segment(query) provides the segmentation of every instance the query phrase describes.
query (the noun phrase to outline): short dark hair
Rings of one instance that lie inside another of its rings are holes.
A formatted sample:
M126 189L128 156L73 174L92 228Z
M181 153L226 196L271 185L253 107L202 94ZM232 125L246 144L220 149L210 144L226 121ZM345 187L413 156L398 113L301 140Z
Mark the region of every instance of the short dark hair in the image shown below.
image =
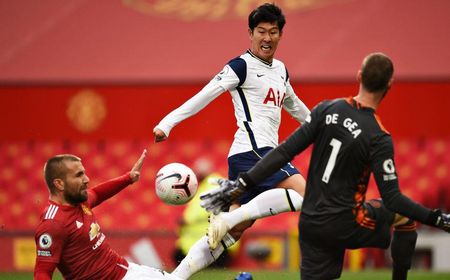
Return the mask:
M276 23L281 33L286 22L285 17L282 11L279 7L272 3L266 3L254 9L249 15L248 20L248 26L252 31L259 23L263 22Z
M361 69L361 82L363 87L369 92L386 92L389 88L389 83L393 75L394 71L394 67L392 62L389 57L382 53L372 53L365 58Z
M79 157L69 154L63 154L54 156L47 161L44 167L44 175L46 183L52 195L55 191L56 187L53 183L54 179L65 179L66 175L66 169L62 162L67 161L82 161Z

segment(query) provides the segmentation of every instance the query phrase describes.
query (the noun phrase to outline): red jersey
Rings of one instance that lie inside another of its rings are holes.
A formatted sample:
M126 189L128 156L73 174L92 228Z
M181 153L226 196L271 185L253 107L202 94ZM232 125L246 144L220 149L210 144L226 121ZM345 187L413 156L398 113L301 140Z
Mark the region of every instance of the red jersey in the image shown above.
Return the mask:
M37 265L41 262L50 262L55 263L57 267L66 279L122 279L126 273L128 264L125 259L111 249L101 228L94 214L91 209L119 191L131 183L130 176L127 174L102 184L97 187L88 190L88 201L75 206L70 206L60 205L50 200L41 217L41 221L36 230L35 235L35 239L37 250Z

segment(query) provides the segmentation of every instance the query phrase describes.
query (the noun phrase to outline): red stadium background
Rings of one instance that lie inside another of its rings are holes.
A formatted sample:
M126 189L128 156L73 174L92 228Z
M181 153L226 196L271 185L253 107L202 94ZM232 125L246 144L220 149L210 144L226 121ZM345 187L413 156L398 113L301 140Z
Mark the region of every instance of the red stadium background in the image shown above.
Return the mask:
M226 155L236 128L230 97L226 92L198 114L182 123L173 130L168 141L158 144L153 143L152 130L162 117L196 93L229 59L244 51L248 44L245 29L245 14L260 1L220 1L207 1L201 5L194 1L123 1L79 1L69 4L58 1L39 3L19 1L1 3L0 18L7 23L0 30L0 85L0 249L0 271L32 270L35 255L32 234L48 195L42 176L42 167L48 157L58 153L73 153L81 156L91 179L91 185L127 172L144 148L150 150L141 181L98 208L96 213L114 248L135 261L145 262L143 255L155 257L150 264L170 268L174 266L171 256L183 207L166 206L157 199L153 188L155 174L161 165L176 161L191 165L197 158L206 155L212 158L218 171L226 176ZM354 77L364 55L373 51L384 51L392 57L396 66L396 82L378 112L384 125L394 137L397 163L402 191L429 207L450 208L450 62L448 29L450 2L443 0L424 1L350 0L278 1L287 13L288 22L278 56L287 63L295 90L310 109L321 100L354 95L358 89ZM296 244L298 215L293 213L258 221L241 243L242 253L235 258L235 266L297 269L299 252ZM256 241L272 249L272 255L263 263L256 262L245 253L246 244ZM285 138L299 125L285 113L279 140ZM307 172L309 151L295 159L295 163L303 173ZM364 254L357 254L356 268L364 265ZM377 196L374 186L369 196Z

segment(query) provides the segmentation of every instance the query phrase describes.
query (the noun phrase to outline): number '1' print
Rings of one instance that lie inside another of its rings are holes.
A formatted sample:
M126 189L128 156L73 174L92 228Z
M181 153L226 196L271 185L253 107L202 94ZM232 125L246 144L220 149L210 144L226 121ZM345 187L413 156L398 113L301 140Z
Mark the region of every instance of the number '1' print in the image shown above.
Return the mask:
M329 181L330 176L335 166L336 161L337 157L338 154L342 144L342 142L334 138L330 141L330 145L332 146L332 150L322 178L322 182L328 183Z

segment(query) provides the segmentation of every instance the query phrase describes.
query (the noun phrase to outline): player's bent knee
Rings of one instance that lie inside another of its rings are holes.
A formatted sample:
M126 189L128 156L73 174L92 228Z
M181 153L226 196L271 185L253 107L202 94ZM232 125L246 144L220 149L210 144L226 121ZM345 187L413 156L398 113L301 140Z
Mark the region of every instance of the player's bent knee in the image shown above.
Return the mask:
M295 211L300 211L303 203L303 197L296 191L292 189L287 189L287 194L289 202L293 204L292 205L295 209Z
M236 241L240 239L244 231L252 226L254 222L254 220L250 221L246 221L239 224L234 227L228 232Z
M303 176L299 174L295 174L289 177L288 177L276 186L281 188L288 189L292 189L299 193L301 196L305 196L304 195L306 184L306 182Z
M399 214L395 214L394 221L392 226L396 227L399 226L404 225L408 223L410 219Z

